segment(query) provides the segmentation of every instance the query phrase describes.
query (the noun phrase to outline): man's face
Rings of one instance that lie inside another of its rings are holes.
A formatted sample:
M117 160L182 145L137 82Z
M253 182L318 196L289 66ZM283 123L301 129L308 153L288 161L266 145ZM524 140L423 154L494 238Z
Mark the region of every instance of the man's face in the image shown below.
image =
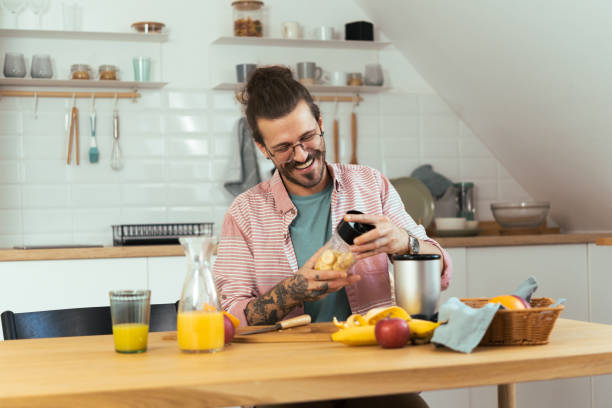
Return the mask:
M272 160L286 183L294 184L300 192L308 192L308 190L317 190L325 174L325 144L321 134L323 130L321 120L317 121L305 101L300 101L292 112L282 118L274 119L258 119L257 122L264 141L264 146L257 144L263 154ZM292 189L288 186L289 192L296 193Z

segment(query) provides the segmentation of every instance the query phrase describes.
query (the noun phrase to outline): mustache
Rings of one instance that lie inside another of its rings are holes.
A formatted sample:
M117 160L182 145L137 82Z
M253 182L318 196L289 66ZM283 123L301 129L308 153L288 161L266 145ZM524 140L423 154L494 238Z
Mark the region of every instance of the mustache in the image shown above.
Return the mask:
M294 169L297 165L300 165L307 162L311 160L311 159L316 160L321 157L322 157L323 153L322 151L318 150L314 150L312 151L308 151L309 154L305 160L300 162L293 160L286 164L285 167L288 170Z

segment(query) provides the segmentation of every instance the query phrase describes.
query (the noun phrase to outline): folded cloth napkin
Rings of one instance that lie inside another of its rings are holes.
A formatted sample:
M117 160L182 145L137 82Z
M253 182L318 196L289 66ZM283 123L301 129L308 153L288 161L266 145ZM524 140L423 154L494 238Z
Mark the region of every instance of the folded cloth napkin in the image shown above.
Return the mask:
M433 171L433 168L429 163L418 167L412 171L410 176L418 179L424 183L427 186L435 200L439 200L452 184L452 181L437 172Z
M240 160L240 176L239 180L227 182L224 185L227 191L236 196L261 182L258 165L256 148L247 123L246 118L242 117L238 122L237 127L238 141Z
M436 329L431 341L438 346L445 346L453 350L466 353L470 353L480 342L500 306L498 303L493 303L487 304L481 308L473 308L468 306L455 297L452 297L440 307L438 315L438 321L448 321Z

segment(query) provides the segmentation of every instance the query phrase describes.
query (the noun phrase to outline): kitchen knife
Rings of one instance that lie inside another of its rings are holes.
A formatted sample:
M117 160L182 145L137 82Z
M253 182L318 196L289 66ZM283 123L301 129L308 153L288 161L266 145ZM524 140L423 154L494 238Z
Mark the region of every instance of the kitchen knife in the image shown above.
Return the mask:
M296 317L279 322L273 326L268 327L243 333L238 333L241 335L249 335L254 334L274 331L310 324L311 322L311 318L309 314L305 314Z

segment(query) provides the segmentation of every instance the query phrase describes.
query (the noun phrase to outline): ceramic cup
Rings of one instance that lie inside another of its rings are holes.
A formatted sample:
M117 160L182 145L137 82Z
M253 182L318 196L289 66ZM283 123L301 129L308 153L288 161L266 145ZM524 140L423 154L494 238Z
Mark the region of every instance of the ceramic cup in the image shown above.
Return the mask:
M298 22L286 22L282 24L281 30L282 38L287 39L298 39L302 37L301 34L301 28Z
M347 76L346 72L338 71L334 71L329 75L330 77L329 81L331 85L338 86L346 86L347 84Z
M334 36L334 29L333 27L325 26L320 26L322 27L317 27L314 31L314 38L318 40L323 40L327 41L329 40L333 40Z
M24 55L20 53L5 52L4 67L4 76L8 78L21 78L25 77L27 72L26 68Z
M242 83L247 82L250 78L256 68L256 64L250 64L246 63L244 64L240 64L236 65L236 70L237 82Z
M31 68L31 78L52 78L53 74L51 59L49 55L33 55L32 59Z
M316 66L316 63L312 62L298 62L297 65L297 69L298 79L301 83L306 85L310 85L314 84L321 79L322 75L322 71L321 67Z

